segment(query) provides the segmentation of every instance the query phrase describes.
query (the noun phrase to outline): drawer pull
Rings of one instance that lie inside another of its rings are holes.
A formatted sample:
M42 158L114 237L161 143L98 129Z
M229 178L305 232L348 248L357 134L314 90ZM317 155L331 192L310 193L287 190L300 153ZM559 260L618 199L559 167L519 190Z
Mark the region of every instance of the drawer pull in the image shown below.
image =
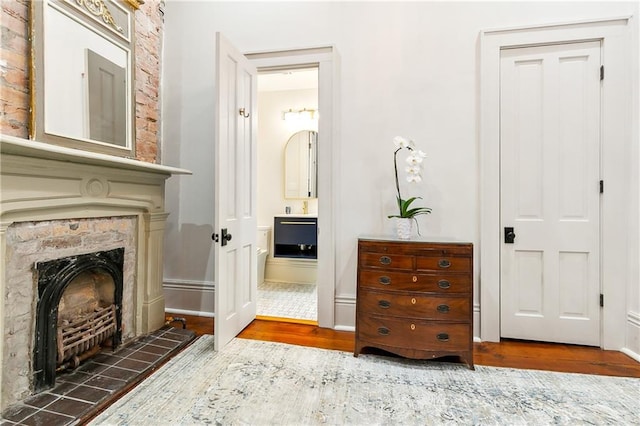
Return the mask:
M390 307L391 306L391 302L386 300L380 300L378 303L378 305L382 308L386 309Z
M451 285L449 281L447 280L439 280L438 283L438 287L442 289L447 289L451 287Z
M449 335L446 333L438 333L436 337L438 341L444 342L448 342L449 340Z
M388 285L392 282L391 281L390 277L386 276L382 276L379 278L379 282L383 285Z
M417 301L415 300L417 299L413 298L411 299L411 303L415 305Z
M413 276L412 279L412 280L414 283L418 281L418 280L417 276Z
M381 256L379 260L381 264L386 265L390 265L392 261L390 257L386 256Z
M445 269L450 267L451 266L451 262L447 259L440 259L438 263L438 266L441 268Z
M389 335L390 331L388 328L384 327L379 327L378 329L378 333L381 335Z
M282 225L316 225L316 222L312 222L304 221L306 222L294 221L282 221L278 223Z
M440 304L442 305L438 305L437 310L438 312L443 313L448 313L450 309L450 307L449 306L445 304Z
M415 324L411 324L410 327L411 330L415 330L416 327Z

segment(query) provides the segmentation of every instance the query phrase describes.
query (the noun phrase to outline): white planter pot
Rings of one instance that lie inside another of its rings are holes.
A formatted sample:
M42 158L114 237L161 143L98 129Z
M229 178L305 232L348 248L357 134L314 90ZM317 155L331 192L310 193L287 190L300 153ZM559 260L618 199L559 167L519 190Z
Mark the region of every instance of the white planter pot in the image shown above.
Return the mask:
M412 230L414 219L410 218L396 218L396 229L397 235L399 239L410 239L412 234Z

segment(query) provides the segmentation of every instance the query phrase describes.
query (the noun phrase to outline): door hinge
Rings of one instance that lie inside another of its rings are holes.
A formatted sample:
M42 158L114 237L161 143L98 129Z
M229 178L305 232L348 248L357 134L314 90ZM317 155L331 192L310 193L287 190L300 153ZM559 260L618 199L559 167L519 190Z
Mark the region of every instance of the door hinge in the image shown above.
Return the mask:
M600 294L600 300L599 298L600 307L604 307L604 294Z
M601 180L599 182L599 191L601 195L604 191L604 182L605 181Z
M601 65L600 70L600 81L604 80L604 65Z

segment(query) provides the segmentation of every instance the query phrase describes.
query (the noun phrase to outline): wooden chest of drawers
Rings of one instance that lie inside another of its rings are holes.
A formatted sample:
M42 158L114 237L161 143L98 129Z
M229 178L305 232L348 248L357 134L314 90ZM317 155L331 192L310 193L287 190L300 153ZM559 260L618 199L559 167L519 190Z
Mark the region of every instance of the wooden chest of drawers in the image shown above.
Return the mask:
M355 347L354 356L358 356L364 347L374 347L405 357L417 359L428 359L451 355L457 356L473 370L473 247L471 243L437 242L422 240L405 241L390 239L360 238L358 242L358 262Z

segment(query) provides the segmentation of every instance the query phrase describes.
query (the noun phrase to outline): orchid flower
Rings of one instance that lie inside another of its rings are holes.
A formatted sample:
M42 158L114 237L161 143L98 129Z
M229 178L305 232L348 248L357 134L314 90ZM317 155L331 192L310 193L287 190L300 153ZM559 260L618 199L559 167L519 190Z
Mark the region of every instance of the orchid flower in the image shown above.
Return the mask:
M418 183L422 181L422 179L420 175L418 174L408 174L406 178L407 182L412 183Z
M412 218L415 220L415 216L431 213L431 209L424 207L410 207L413 201L422 197L414 197L404 200L401 195L398 176L397 155L401 149L408 149L410 153L406 160L407 165L405 169L407 182L412 183L418 183L422 181L421 173L422 169L421 165L427 153L417 149L413 141L397 135L393 140L394 145L396 149L394 153L394 161L395 179L397 194L397 200L399 211L399 215L390 215L387 217Z
M410 165L405 168L405 172L408 174L415 175L420 175L422 170L420 166L418 165Z
M396 136L393 141L396 148L400 149L405 148L412 150L415 148L414 143L413 141L400 136Z

